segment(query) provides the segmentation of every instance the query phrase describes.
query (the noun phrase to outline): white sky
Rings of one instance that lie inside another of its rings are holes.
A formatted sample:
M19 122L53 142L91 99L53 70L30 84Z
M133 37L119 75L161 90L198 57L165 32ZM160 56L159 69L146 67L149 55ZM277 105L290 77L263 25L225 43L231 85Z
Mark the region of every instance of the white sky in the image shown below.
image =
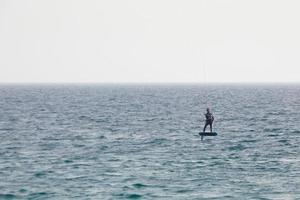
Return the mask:
M300 82L300 0L294 0L117 0L0 0L0 82L292 82Z

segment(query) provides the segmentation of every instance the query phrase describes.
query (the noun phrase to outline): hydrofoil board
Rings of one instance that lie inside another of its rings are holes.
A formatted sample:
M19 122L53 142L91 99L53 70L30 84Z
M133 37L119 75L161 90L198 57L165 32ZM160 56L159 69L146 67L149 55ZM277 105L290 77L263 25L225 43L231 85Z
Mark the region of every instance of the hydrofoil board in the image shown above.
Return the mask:
M215 132L199 132L199 135L202 136L216 136L219 135Z

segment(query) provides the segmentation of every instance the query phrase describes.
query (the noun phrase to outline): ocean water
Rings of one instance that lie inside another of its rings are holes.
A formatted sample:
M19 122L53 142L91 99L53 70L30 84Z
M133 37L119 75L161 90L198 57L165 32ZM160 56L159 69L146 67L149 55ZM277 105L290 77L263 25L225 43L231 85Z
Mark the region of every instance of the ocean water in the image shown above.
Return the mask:
M296 199L300 199L300 85L170 85L0 85L0 199L181 199ZM198 134L204 124L204 113L207 106L210 106L215 117L214 129L219 135L215 137L205 137L202 142Z

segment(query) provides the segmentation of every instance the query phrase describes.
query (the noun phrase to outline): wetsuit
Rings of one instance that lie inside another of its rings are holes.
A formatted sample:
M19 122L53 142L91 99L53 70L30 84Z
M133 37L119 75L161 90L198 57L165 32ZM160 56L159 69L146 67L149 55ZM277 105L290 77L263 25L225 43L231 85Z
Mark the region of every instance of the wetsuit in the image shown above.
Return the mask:
M212 113L209 112L205 114L206 119L205 124L203 131L204 133L205 131L207 126L210 125L210 130L212 133L212 126L214 119L214 115L213 117Z

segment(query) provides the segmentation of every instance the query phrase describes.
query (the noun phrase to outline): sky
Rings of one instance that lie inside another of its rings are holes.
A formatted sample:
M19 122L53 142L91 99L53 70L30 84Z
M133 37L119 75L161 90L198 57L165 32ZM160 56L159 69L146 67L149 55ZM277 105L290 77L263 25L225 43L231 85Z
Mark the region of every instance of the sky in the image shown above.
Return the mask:
M119 0L0 0L0 82L107 82L197 82L201 83L218 82L300 82L300 28L299 24L300 14L300 1L295 0Z

